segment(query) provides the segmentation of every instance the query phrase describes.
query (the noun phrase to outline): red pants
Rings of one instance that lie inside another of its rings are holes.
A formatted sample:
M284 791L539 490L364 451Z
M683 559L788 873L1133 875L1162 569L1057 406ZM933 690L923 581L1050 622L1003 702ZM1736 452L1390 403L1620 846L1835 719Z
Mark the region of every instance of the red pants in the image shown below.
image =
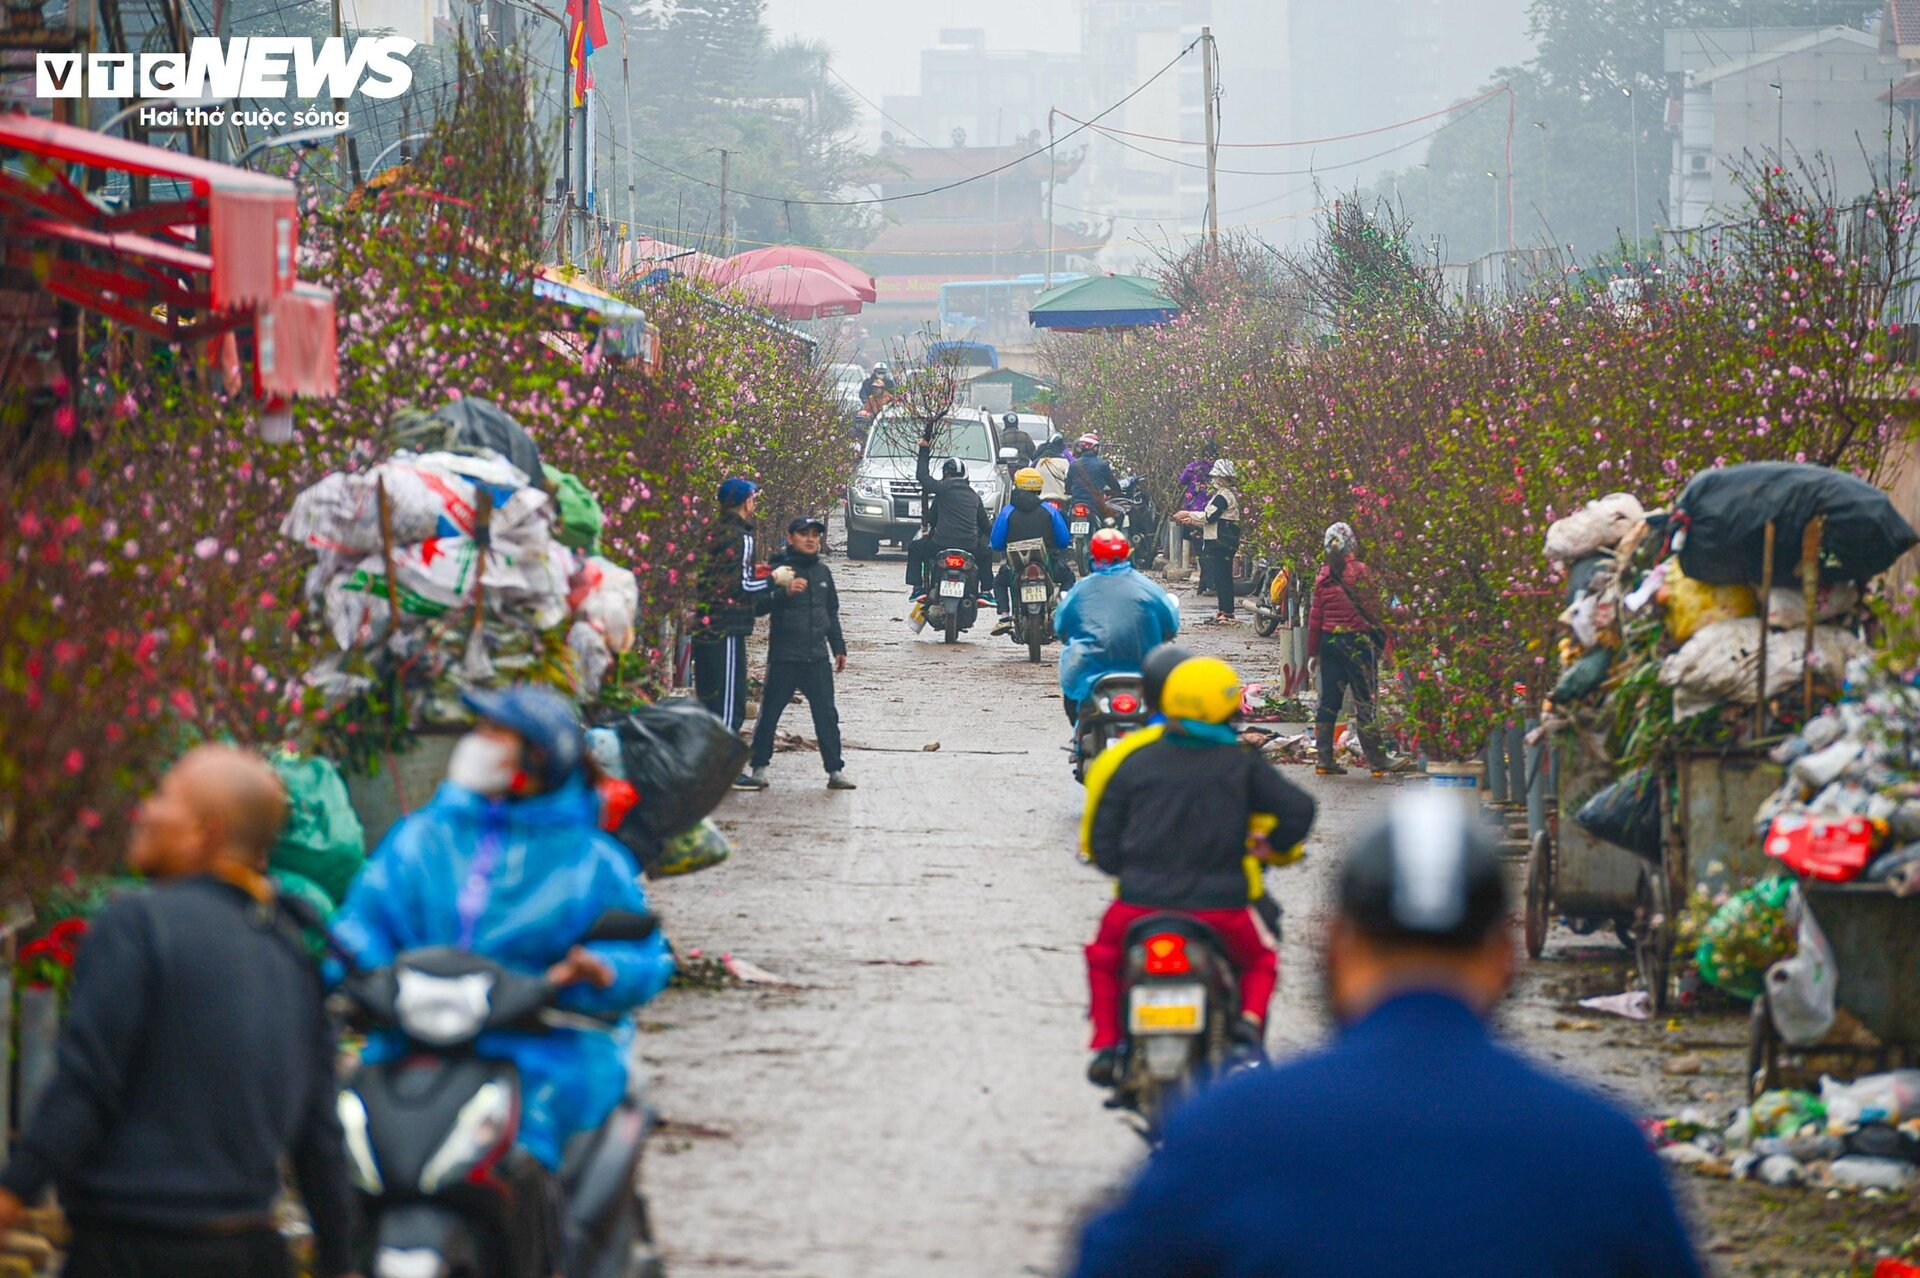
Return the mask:
M1225 944L1227 956L1239 973L1242 1012L1264 1021L1278 978L1278 954L1268 946L1250 909L1169 911L1117 902L1109 907L1092 942L1085 947L1090 995L1091 1049L1096 1051L1117 1045L1121 1037L1120 1011L1121 981L1126 931L1135 921L1156 913L1179 913L1198 920L1217 932Z

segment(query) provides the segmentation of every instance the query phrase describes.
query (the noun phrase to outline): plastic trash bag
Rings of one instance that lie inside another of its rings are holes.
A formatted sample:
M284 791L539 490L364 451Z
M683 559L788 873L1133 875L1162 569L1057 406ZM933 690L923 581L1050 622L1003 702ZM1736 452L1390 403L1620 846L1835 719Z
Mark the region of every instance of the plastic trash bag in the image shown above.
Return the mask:
M1775 628L1804 628L1807 620L1805 596L1800 589L1776 585L1768 594L1768 624ZM1815 622L1830 621L1847 615L1858 605L1860 598L1859 587L1850 581L1821 586L1816 593Z
M576 620L567 633L567 644L572 664L573 683L580 700L589 701L597 698L607 670L612 666L614 658L602 635L584 620Z
M431 413L408 409L396 414L389 424L388 435L395 447L405 447L424 452L440 449L486 450L501 456L529 478L544 476L536 445L523 427L495 403L483 398L468 396L445 403Z
M1643 767L1627 773L1596 793L1583 804L1574 817L1578 825L1592 835L1657 863L1661 860L1663 847L1658 779L1651 767Z
M1580 510L1555 522L1548 530L1544 552L1548 558L1570 563L1617 545L1645 515L1643 505L1631 494L1617 491L1590 502Z
M1884 491L1850 474L1809 464L1760 461L1704 471L1692 479L1675 504L1681 562L1689 576L1714 584L1757 583L1769 586L1797 581L1800 549L1807 524L1818 514L1826 517L1821 556L1822 581L1866 581L1886 570L1920 539ZM1771 520L1776 527L1775 581L1763 583L1765 525Z
M321 920L329 918L337 908L337 902L312 879L293 871L270 869L268 877L280 895L302 903ZM310 956L317 960L327 956L326 938L322 932L309 928L302 928L302 937Z
M633 815L652 833L664 839L689 829L715 809L726 796L750 753L749 747L716 716L692 699L674 698L651 704L622 717L612 725L619 736L626 778L640 793L640 802Z
M1797 947L1794 955L1772 965L1766 972L1767 1005L1775 1027L1785 1042L1794 1047L1807 1047L1819 1042L1831 1028L1836 1012L1837 971L1832 949L1796 887L1786 908L1791 919L1797 917Z
M1549 697L1557 705L1569 705L1586 697L1602 686L1611 667L1613 652L1605 648L1595 648L1585 654L1562 674Z
M1825 1108L1829 1135L1841 1136L1866 1123L1885 1123L1897 1126L1909 1118L1920 1117L1920 1070L1906 1069L1864 1076L1846 1083L1822 1076L1820 1095Z
M604 522L603 512L596 496L577 475L546 464L543 471L548 488L553 492L558 512L555 531L555 538L571 548L591 554L597 553Z
M544 530L547 495L529 486L516 468L501 462L442 453L404 454L365 471L329 474L300 493L280 525L280 534L315 550L352 558L378 552L383 544L379 518L379 488L385 484L390 528L395 547L421 542L433 537L471 536L477 529L479 490L484 487L491 496L489 527L495 539L510 538L515 530L537 518Z
M1755 616L1758 611L1757 601L1751 589L1742 584L1714 586L1685 575L1680 565L1673 564L1666 575L1666 585L1670 591L1666 628L1669 635L1681 642L1688 640L1706 626L1716 622Z
M314 884L333 902L341 901L365 862L364 828L352 805L345 782L335 765L329 759L280 753L270 760L285 787L288 799L288 819L268 858L271 870L297 875Z
M1794 893L1793 881L1785 876L1773 876L1735 894L1717 910L1705 926L1695 955L1697 968L1705 981L1741 999L1759 998L1766 983L1766 969L1788 955L1794 942L1787 926L1787 906Z
M486 605L490 611L510 611L546 631L567 618L568 579L572 571L570 552L547 541L543 531L518 544L495 536L481 568L479 546L467 537L434 537L415 545L396 547L393 557L396 590L402 616L432 618L471 607L475 572L480 572ZM364 594L385 603L387 597L385 557L377 554L367 556L337 581L337 591ZM348 606L339 606L344 618ZM335 627L336 641L343 631Z
M693 826L666 840L658 861L647 870L649 878L684 876L723 863L732 853L732 844L725 834L710 820L704 818Z
M635 641L635 624L639 603L639 587L633 572L595 555L582 561L571 579L568 603L576 616L602 635L609 650L615 654L630 651Z

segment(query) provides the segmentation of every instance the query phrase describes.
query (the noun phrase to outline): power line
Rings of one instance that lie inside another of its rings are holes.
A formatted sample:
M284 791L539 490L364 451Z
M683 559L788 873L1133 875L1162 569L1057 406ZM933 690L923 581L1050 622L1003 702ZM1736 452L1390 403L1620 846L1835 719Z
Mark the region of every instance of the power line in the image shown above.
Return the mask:
M854 207L880 205L939 194L997 175L1048 153L1063 142L1115 111L1149 87L1177 64L1200 43L1197 38L1149 78L1087 122L1079 124L1063 137L996 167L956 181L918 191L892 196L877 196L846 200L829 200L736 191L729 193L739 198L814 207ZM713 189L719 189L718 183L692 175L636 152L636 156L652 166L683 180Z
M1502 93L1511 93L1511 87L1504 83L1481 94L1429 113L1369 129L1321 138L1264 142L1216 142L1216 148L1271 149L1319 145L1377 135L1420 123L1467 108L1473 108ZM1201 141L1121 130L1110 126L1101 126L1099 132L1150 141L1196 147L1205 145ZM1076 123L1087 125L1092 122L1082 121L1064 111L1060 115Z
M937 145L929 140L905 123L890 115L881 107L863 94L860 90L828 64L825 68L828 74L837 80L862 102L872 109L884 120L897 126L928 147L937 149Z

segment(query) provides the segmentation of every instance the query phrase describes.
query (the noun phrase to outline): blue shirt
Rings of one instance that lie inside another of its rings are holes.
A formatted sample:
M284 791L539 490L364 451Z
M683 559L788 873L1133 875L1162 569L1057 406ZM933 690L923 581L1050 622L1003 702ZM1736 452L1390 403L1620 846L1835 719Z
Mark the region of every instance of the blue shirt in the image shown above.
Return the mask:
M1122 1202L1086 1226L1075 1278L1347 1278L1401 1274L1439 1278L1698 1278L1701 1272L1659 1164L1631 1119L1603 1100L1548 1075L1494 1040L1482 1020L1452 996L1418 991L1394 997L1342 1032L1331 1045L1286 1065L1244 1073L1203 1094L1171 1117L1164 1145Z

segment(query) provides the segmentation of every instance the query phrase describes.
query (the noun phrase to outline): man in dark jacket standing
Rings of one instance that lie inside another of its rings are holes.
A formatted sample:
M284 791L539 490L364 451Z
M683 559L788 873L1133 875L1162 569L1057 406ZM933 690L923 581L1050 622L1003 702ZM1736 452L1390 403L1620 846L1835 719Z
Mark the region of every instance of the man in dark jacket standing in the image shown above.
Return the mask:
M853 790L857 786L845 776L838 714L834 698L834 676L846 667L846 647L840 625L837 588L830 570L821 557L825 521L803 516L789 524L786 549L773 559L772 588L759 606L771 613L766 680L752 745L750 778L756 788L765 788L779 721L796 690L809 703L829 790Z
M721 511L707 531L698 570L692 649L696 693L705 706L737 732L744 722L748 675L746 641L753 629L758 601L770 591L766 568L755 563L755 528L751 521L757 502L758 485L742 477L731 477L718 486ZM753 788L744 774L736 783L737 788Z
M294 1272L273 1215L283 1158L290 1162L313 1224L319 1276L331 1278L351 1270L349 1194L334 1072L335 1033L323 1009L321 981L298 931L264 874L267 855L286 816L286 795L274 771L259 757L230 747L206 746L187 753L140 808L128 860L158 886L114 902L95 919L80 949L55 1077L27 1120L23 1137L0 1179L0 1235L14 1224L24 1205L55 1185L73 1230L66 1278L281 1278Z
M1553 1077L1498 1041L1488 1021L1512 979L1515 951L1502 858L1470 808L1443 792L1411 791L1347 859L1324 949L1325 983L1338 1028L1330 1045L1288 1064L1238 1074L1201 1093L1171 1117L1162 1146L1121 1203L1086 1226L1074 1278L1214 1278L1256 1274L1311 1278L1404 1274L1451 1278L1698 1278L1701 1269L1659 1163L1631 1118L1597 1096Z
M950 550L960 550L975 558L976 576L971 587L977 596L982 595L991 570L991 525L982 499L970 484L964 463L952 456L944 460L939 478L932 474L930 457L931 439L919 439L915 475L925 494L928 533L909 545L908 575L914 596L926 589L926 568L936 554Z

